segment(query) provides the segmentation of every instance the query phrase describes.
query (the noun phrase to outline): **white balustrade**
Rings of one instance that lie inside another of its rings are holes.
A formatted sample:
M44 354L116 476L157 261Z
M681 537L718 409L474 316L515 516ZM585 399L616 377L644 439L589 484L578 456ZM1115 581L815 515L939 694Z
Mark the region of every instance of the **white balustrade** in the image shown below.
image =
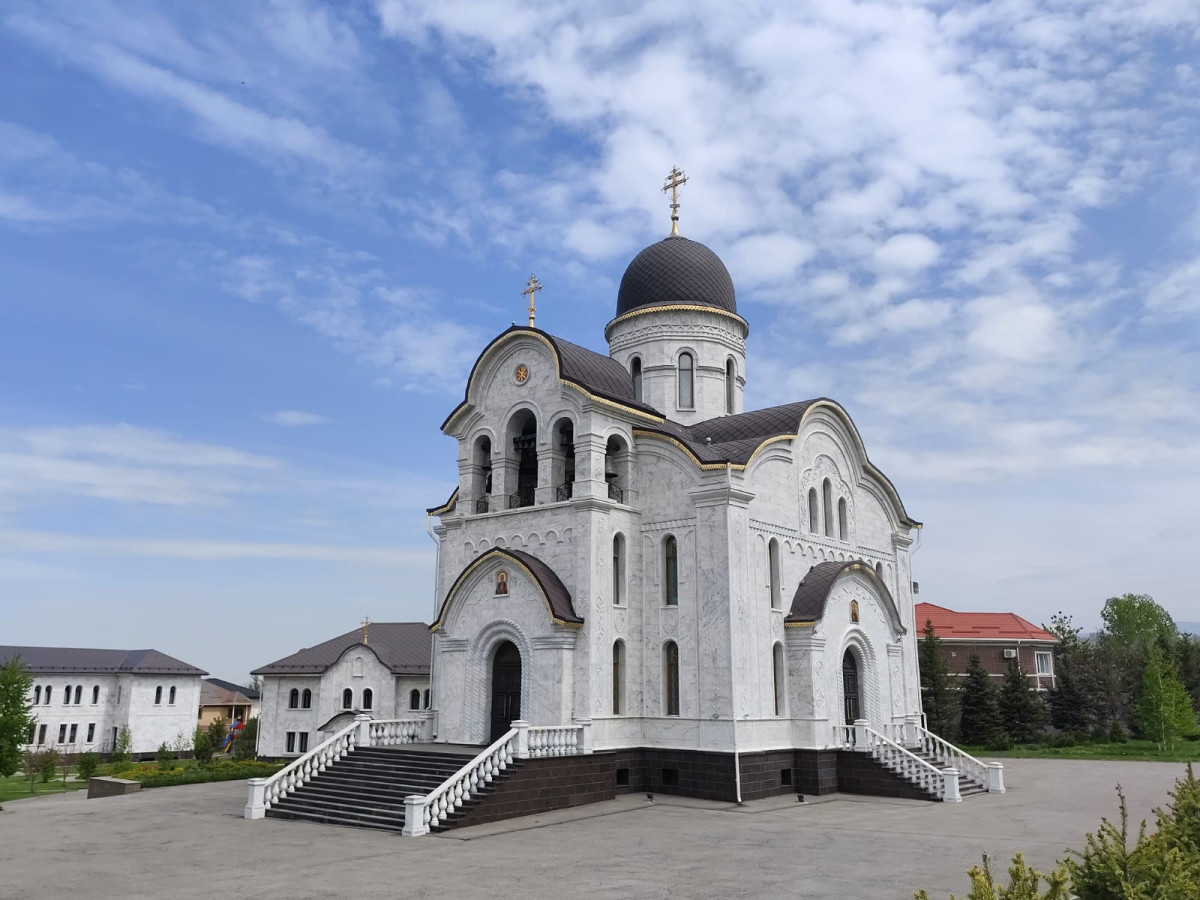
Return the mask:
M368 728L370 717L361 715L316 747L270 777L249 779L249 799L243 813L246 819L262 819L269 808L314 778L329 766L349 753L357 746L369 744L370 738Z
M832 725L834 747L842 749L851 750L855 749L855 732L853 726L843 725Z
M914 785L945 802L957 802L961 799L958 782L959 770L952 768L940 769L912 753L882 733L871 727L867 721L859 719L855 723L852 730L855 734L855 750L868 753L890 770Z
M400 745L428 740L432 736L427 734L427 724L431 721L426 717L372 720L369 727L371 746L392 745Z
M547 726L529 727L528 732L528 748L527 755L532 758L555 757L577 755L581 749L584 725L568 725L566 726Z
M426 834L441 824L476 793L512 764L517 748L519 730L527 728L527 722L514 722L514 727L469 762L428 795L413 795L406 798L403 834L413 836Z
M998 763L986 764L918 724L915 724L917 742L923 752L937 760L938 765L944 768L951 766L973 781L985 787L991 792L1004 792L1003 779L1003 765Z

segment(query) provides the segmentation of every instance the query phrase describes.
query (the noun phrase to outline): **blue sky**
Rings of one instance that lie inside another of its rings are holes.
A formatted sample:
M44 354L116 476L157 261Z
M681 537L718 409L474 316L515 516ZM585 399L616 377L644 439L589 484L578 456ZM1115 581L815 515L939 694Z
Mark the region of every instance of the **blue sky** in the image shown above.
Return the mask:
M747 408L825 395L841 400L925 531L914 564L922 599L963 609L1013 609L1038 622L1062 608L1090 627L1107 595L1150 592L1179 619L1200 619L1191 563L1200 542L1200 204L1200 7L1189 0L1002 0L998 2L610 3L600 12L564 2L123 3L14 2L0 16L0 269L0 643L160 648L227 678L372 619L428 619L434 554L422 513L453 488L455 446L438 432L480 347L522 313L524 281L533 270L544 284L538 325L600 351L624 264L669 225L659 185L673 163L688 170L681 230L713 247L729 265L751 333Z

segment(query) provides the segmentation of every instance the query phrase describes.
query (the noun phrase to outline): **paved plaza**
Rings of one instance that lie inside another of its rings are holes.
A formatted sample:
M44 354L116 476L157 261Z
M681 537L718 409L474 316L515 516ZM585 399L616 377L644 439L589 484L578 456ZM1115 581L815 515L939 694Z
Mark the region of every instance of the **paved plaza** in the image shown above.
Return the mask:
M1123 784L1133 817L1149 817L1151 808L1161 804L1183 765L1160 763L1007 760L1009 793L972 798L954 805L836 795L800 804L791 796L737 806L658 796L652 805L641 795L626 795L612 802L416 839L366 831L270 819L252 822L240 818L246 789L243 781L150 790L126 797L87 800L82 792L10 803L0 815L0 899L29 900L75 896L111 900L353 897L358 900L587 897L612 898L911 898L914 889L925 886L937 900L967 892L966 870L986 851L1004 864L1019 849L1038 867L1049 866L1067 846L1080 847L1085 832L1116 812L1115 784Z

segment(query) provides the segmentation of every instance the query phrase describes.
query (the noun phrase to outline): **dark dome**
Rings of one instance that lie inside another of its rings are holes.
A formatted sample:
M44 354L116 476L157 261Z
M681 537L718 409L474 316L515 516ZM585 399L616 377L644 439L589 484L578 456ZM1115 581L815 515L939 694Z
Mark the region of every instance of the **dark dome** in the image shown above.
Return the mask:
M735 290L729 272L716 254L704 245L677 235L672 235L646 248L635 257L626 269L619 287L616 316L644 307L671 304L695 304L711 306L736 314Z

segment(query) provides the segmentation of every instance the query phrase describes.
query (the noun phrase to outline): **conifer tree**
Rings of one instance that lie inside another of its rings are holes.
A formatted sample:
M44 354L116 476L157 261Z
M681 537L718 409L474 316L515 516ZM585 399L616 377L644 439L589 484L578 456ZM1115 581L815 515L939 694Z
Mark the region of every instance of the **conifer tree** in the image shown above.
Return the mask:
M24 666L18 657L14 657L0 669L0 776L11 777L21 765L21 747L28 739L29 730L34 720L31 714L32 704L28 696L34 677Z
M1009 662L999 700L1002 723L1005 732L1015 742L1021 743L1036 740L1040 735L1045 724L1046 715L1044 703L1030 690L1027 677L1022 670L1018 659L1014 657Z
M1151 644L1143 672L1141 696L1136 709L1136 723L1144 738L1154 741L1161 747L1170 746L1183 734L1193 732L1197 726L1196 717L1191 698L1179 678L1173 661L1166 657L1161 648L1156 644Z
M936 635L931 621L927 620L924 630L924 637L919 643L919 659L923 709L925 713L929 731L951 740L956 712L955 690L950 683L949 671L943 654L941 641Z
M1051 617L1050 626L1043 628L1058 637L1059 642L1054 654L1055 687L1047 696L1051 722L1056 728L1079 736L1086 735L1097 722L1099 690L1094 675L1094 654L1091 645L1080 640L1079 635L1080 630L1073 625L1072 617L1060 612Z
M960 710L959 737L964 744L984 745L992 743L1003 734L996 689L991 681L991 677L983 666L977 654L972 653L969 658L959 697Z

